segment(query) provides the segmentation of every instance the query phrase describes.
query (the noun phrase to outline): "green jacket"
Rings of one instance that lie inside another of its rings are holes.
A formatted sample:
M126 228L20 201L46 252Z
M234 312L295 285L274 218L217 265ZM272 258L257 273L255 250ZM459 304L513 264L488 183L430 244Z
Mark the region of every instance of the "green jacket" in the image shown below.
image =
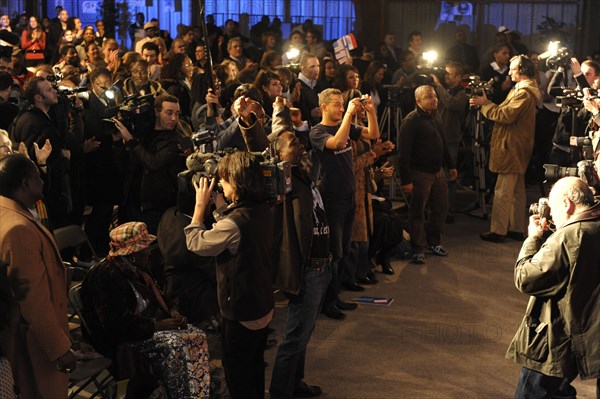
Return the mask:
M600 378L600 261L598 255L600 244L600 220L597 216L592 220L576 221L570 222L560 228L543 243L539 238L529 237L523 244L515 269L515 283L518 291L531 295L524 318L505 356L526 367L550 376L573 378L579 374L581 379Z
M541 94L534 80L525 80L520 82L510 91L505 100L499 106L491 102L482 106L481 111L483 116L494 122L494 126L490 146L490 153L489 170L495 173L508 173L525 174L533 148L535 132L536 103L541 100Z

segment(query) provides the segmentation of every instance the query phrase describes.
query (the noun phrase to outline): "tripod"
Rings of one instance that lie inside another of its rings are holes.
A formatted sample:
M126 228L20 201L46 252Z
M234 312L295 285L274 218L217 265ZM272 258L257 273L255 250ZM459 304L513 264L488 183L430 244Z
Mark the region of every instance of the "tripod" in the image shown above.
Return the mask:
M379 125L380 132L383 139L392 141L396 146L396 150L398 150L399 137L397 136L399 132L400 126L402 119L402 112L399 104L395 101L392 100L391 89L388 93L388 103L383 112ZM395 171L390 182L389 199L393 201L396 196L396 186L399 185L397 181L396 173ZM406 205L409 206L409 203L403 191L400 192ZM392 139L392 134L394 134L394 139Z
M464 213L470 216L476 216L470 213L474 209L480 208L482 212L481 218L486 221L488 217L486 199L486 193L487 189L486 182L486 173L485 169L487 164L487 143L484 130L484 121L479 107L470 110L469 118L472 135L473 168L474 186L474 190L476 197L476 202L466 209Z

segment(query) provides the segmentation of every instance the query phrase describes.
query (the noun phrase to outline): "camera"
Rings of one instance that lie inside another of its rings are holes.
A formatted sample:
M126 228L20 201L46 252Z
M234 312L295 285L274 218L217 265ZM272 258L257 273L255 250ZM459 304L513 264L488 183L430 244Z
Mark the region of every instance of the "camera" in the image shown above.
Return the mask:
M549 203L548 198L541 197L537 203L532 203L529 208L529 215L539 215L540 219L544 218L548 221L551 220Z
M579 178L585 182L588 186L594 188L595 192L599 192L600 186L600 179L596 171L592 160L583 160L578 162L576 167L563 167L553 164L544 164L543 166L545 170L545 178L549 181L553 182L567 176L574 176Z
M199 153L212 153L216 151L217 145L217 140L215 132L211 130L200 130L192 135L191 139L193 147L198 149Z
M130 131L132 135L138 135L147 130L152 130L154 122L154 114L153 110L154 106L154 93L142 96L133 95L125 98L120 106L110 108L105 111L104 117L108 119L115 117Z
M562 91L562 95L556 97L556 103L558 107L565 108L579 108L583 101L583 93L576 88L565 87Z
M284 196L292 190L292 182L291 163L284 161L280 161L276 154L275 148L272 144L268 149L261 153L251 153L260 158L259 166L263 179L267 202L272 205L281 202ZM200 178L205 177L209 180L217 176L217 168L219 160L228 154L235 152L233 149L229 149L207 153L202 152L201 147L187 158L186 163L187 170L178 174L178 192L186 194L195 193L194 182L199 182ZM204 140L209 140L210 134L204 133ZM205 141L201 146L208 144Z
M571 55L566 47L562 47L555 50L546 60L546 64L550 70L555 70L560 67L564 69L570 66L571 59Z
M465 88L465 93L471 97L476 96L482 96L484 93L489 96L493 93L493 85L494 81L493 78L488 81L482 81L480 76L476 75L470 75L469 79Z

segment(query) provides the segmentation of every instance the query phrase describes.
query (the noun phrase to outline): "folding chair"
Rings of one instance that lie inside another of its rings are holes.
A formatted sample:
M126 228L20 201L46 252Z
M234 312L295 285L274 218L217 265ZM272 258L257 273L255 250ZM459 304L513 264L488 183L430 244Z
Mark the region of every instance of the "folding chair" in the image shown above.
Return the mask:
M78 361L77 368L69 374L69 389L75 389L69 393L69 399L75 398L82 391L92 384L95 386L96 390L92 394L90 398L100 397L106 399L112 398L112 389L114 384L114 380L108 370L112 363L111 360L98 354L98 356L91 359ZM79 283L71 288L68 293L69 301L75 312L78 316L82 327L86 332L90 332L82 314L83 307L80 295L81 284ZM103 371L106 375L101 378Z
M70 225L55 230L53 232L64 260L70 264L76 271L82 271L84 274L95 265L100 263L101 259L96 254L84 230L79 225ZM80 256L82 247L91 255L91 261L83 261Z

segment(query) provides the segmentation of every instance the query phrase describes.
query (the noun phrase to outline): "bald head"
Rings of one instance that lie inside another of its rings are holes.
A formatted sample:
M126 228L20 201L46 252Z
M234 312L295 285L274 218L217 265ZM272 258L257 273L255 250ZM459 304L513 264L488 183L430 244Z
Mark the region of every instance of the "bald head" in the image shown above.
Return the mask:
M438 101L436 93L433 87L427 85L423 85L416 88L415 93L415 98L417 106L426 112L431 113L437 109Z
M557 227L562 225L570 219L573 215L590 207L594 204L594 197L592 191L584 181L576 177L564 177L556 182L550 193L549 200L549 204L551 209L552 217Z

